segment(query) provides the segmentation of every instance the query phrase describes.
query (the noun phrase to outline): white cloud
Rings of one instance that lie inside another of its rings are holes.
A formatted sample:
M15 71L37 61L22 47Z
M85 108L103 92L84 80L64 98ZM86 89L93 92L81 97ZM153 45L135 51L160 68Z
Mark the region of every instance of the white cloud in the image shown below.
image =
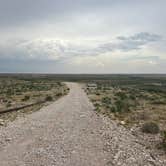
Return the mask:
M157 65L158 63L154 61L150 60L152 61L147 62L152 65Z
M111 40L113 42L105 41L100 42L93 40L66 40L51 38L45 38L29 40L8 40L0 43L0 60L19 61L32 61L37 62L46 61L50 61L56 62L56 65L60 64L64 66L70 66L70 68L76 68L80 71L96 71L100 72L113 71L132 71L137 70L139 71L151 68L152 71L152 66L159 66L161 62L164 58L164 51L157 46L159 43L161 46L161 42L166 42L159 36L154 34L144 33L140 33L127 37L119 37Z

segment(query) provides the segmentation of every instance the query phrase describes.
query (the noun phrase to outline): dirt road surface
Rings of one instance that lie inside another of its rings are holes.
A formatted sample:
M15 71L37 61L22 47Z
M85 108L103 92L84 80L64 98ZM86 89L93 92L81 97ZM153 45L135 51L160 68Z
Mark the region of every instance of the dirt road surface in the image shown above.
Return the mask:
M139 166L164 165L153 156L141 145L137 143L136 138L129 133L126 129L122 127L102 116L96 114L91 103L89 101L86 95L79 84L75 83L67 83L70 89L69 95L63 97L49 106L44 107L39 111L18 119L13 122L9 123L7 127L0 127L0 166L113 166L111 165L120 166L134 166L141 165Z

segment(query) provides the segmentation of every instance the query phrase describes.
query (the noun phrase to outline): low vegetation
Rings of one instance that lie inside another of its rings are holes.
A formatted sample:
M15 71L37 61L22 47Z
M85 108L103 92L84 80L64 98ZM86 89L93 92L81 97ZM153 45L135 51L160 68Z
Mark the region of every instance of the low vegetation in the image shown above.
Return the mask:
M166 152L166 130L162 132L162 147Z
M158 134L160 130L158 124L154 122L147 122L143 124L141 130L142 128L142 132L147 133L154 134Z
M34 111L40 108L44 103L50 101L48 102L53 101L62 96L68 93L69 89L66 86L66 85L60 82L55 79L47 77L35 76L36 77L32 76L21 75L23 76L18 75L10 76L6 75L0 77L0 111L6 110L7 109L19 107L33 103L36 103L43 100L43 104L39 104L38 106L34 106L29 109L24 109L24 110L20 111L17 113L13 113L11 114L15 115L19 114L19 112L26 112L26 110L28 110L27 112L31 112L32 110ZM12 116L8 114L4 114L6 115L0 115L0 119L2 119L9 120L14 118L7 118Z
M47 96L45 99L45 101L53 101L53 100L52 96Z
M166 90L166 77L158 75L114 75L110 76L109 74L109 79L101 80L97 80L99 79L89 81L86 85L87 85L91 82L96 85L96 89L88 87L87 86L86 91L90 99L93 103L96 109L96 111L101 113L113 119L117 120L121 124L130 129L136 126L142 133L154 135L154 136L159 133L163 139L160 142L166 151Z
M93 84L96 84L96 89L92 89L88 87L86 90L89 97L91 99L95 106L97 106L99 111L110 116L117 119L126 121L127 125L137 124L141 123L142 124L148 121L153 121L159 125L162 129L166 129L165 127L166 119L166 106L165 108L166 102L166 77L159 77L152 76L146 77L142 76L126 75L118 76L120 75L112 75L112 78L110 75L110 80L93 80Z

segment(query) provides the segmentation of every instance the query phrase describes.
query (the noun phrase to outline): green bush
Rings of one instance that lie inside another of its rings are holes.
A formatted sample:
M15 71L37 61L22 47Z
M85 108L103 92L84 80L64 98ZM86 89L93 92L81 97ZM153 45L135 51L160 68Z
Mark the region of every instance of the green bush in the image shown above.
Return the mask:
M124 100L118 99L115 103L116 112L122 113L120 112L126 112L130 111L130 107L128 101L129 100Z
M159 133L160 130L158 124L154 122L147 122L143 124L141 129L142 131L142 132L146 133L155 134Z
M110 109L111 112L115 113L116 111L116 107L115 106L111 106Z
M116 112L122 112L123 104L124 103L120 100L118 100L115 102L116 108Z

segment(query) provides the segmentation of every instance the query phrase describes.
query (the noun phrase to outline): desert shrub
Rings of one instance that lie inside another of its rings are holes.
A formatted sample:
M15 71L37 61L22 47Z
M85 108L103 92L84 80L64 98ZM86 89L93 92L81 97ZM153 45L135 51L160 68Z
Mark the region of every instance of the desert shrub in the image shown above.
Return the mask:
M96 107L99 107L101 105L98 103L94 103L95 108Z
M95 94L99 96L101 94L99 92L95 92L97 93Z
M100 104L98 103L94 103L95 111L100 112Z
M64 95L61 93L57 93L56 96L58 97Z
M115 103L116 112L120 112L118 113L122 112L126 112L130 111L130 107L128 101L129 100L124 100L118 99Z
M160 131L158 124L154 122L147 122L143 124L141 129L142 131L142 132L146 133L155 134L159 133L159 129Z
M52 101L53 100L52 96L47 96L45 99L45 101Z
M101 112L100 107L96 107L95 110L96 112L100 112L100 110Z
M107 104L111 104L111 99L108 97L103 97L102 99L102 103Z
M115 102L116 108L116 112L122 112L123 104L122 100L118 100Z
M9 101L6 105L6 107L11 107L12 105Z
M11 89L7 89L6 95L7 94L9 96L14 95L14 91Z
M111 105L106 105L104 106L108 109L110 109Z
M162 132L162 146L165 151L166 149L166 130Z
M116 107L115 106L111 106L110 109L111 112L115 113L116 111Z
M129 98L130 96L130 99L135 100L136 100L136 96L134 94L130 94Z
M30 99L30 96L27 95L23 97L25 98L22 99L22 101L26 101Z
M117 91L116 96L120 97L121 100L122 98L122 100L128 97L126 95L124 92L118 92Z

